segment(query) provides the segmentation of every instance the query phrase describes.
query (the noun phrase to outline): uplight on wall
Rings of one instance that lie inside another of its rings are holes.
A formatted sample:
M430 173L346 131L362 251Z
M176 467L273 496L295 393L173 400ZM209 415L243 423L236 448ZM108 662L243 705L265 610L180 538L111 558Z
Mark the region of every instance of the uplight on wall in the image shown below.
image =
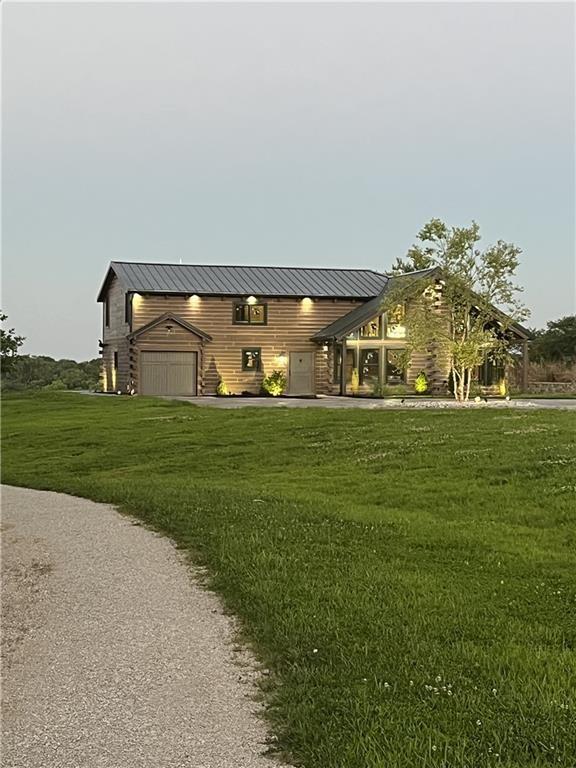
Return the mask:
M284 367L287 365L288 361L288 357L286 352L282 352L276 356L275 360L277 365Z
M136 309L141 305L143 298L139 293L133 293L132 296L132 309Z

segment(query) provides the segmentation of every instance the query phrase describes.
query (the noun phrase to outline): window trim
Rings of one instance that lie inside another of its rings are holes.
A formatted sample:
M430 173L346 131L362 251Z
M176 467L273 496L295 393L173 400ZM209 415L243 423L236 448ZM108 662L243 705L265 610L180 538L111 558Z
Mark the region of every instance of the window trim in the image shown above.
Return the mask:
M402 370L402 380L399 382L388 382L388 356L390 352L404 352L408 347L392 347L388 346L384 348L384 362L383 360L384 367L383 369L384 379L383 383L387 386L401 386L407 384L408 375L408 371L405 369Z
M234 301L232 308L232 321L234 325L247 326L266 326L268 323L268 304L263 302L258 302L255 304L250 304L245 301ZM264 316L263 322L252 322L250 318L250 308L257 306L262 307ZM249 308L248 315L248 320L244 321L245 320L240 321L236 319L236 309L241 306Z
M131 331L132 321L132 293L126 291L125 295L124 322L128 325Z
M381 372L381 354L383 347L380 346L376 347L359 347L358 362L357 366L359 378L359 384L362 385L374 386L380 382ZM377 356L377 362L370 367L375 368L376 372L376 376L374 381L366 381L363 370L364 366L366 366L366 362L363 363L363 356L369 352L373 353L375 352Z
M242 372L253 373L259 373L262 369L262 347L251 347L247 348L241 348L241 366ZM245 353L249 353L247 352L253 353L257 352L257 358L258 362L257 366L253 367L247 367L245 364Z
M359 340L365 340L369 341L382 340L383 336L384 324L383 320L382 315L378 315L365 323L358 329L358 336ZM378 335L374 336L366 336L362 334L362 330L374 320L378 320L379 328Z
M403 336L390 336L388 330L390 326L396 325L389 322L390 310L385 313L384 333L383 340L391 340L404 341L407 337L406 314L406 304L407 303L403 302L397 306L402 306L403 318L403 325L400 327L403 327L405 332Z

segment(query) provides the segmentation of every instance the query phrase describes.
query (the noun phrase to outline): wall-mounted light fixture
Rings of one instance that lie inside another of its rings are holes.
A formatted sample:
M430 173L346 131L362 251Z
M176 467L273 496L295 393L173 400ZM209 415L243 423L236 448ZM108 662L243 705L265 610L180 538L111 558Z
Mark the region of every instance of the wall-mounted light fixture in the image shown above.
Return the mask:
M256 304L258 300L257 299L255 296L251 295L246 299L246 303L250 305L252 305Z
M172 325L168 324L166 327L167 335L172 335L174 331L174 329Z
M310 311L313 305L313 300L309 297L304 297L301 301L301 306L303 311L306 312Z

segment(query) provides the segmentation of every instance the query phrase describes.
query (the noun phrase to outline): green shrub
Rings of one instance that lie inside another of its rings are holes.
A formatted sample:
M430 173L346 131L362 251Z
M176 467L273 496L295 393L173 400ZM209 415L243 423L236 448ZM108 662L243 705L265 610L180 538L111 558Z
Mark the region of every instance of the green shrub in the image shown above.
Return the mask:
M228 396L230 393L227 386L222 379L220 379L217 386L216 391L216 395L222 397Z
M424 394L428 389L429 384L427 376L424 371L420 371L414 382L414 389L417 394Z
M359 391L359 372L357 368L353 368L352 372L350 388L352 395L356 396Z
M287 379L284 373L279 370L274 370L271 374L264 379L262 383L262 387L263 391L272 396L279 396L286 390L287 384Z

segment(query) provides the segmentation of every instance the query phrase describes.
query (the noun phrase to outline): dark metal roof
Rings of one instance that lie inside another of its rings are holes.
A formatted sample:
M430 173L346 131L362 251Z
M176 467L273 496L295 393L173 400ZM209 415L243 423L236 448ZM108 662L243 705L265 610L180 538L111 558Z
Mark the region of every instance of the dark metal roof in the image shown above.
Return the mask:
M373 270L351 269L269 267L245 266L156 264L125 262L112 262L97 300L102 301L112 274L116 275L125 291L143 293L221 295L241 296L248 295L274 297L348 298L367 299L379 294L389 279L385 274Z
M439 273L436 268L427 269L390 277L381 292L376 296L330 324L315 334L311 339L321 341L332 339L341 339L362 326L382 311L382 306L386 294L392 291L399 281L426 279Z

